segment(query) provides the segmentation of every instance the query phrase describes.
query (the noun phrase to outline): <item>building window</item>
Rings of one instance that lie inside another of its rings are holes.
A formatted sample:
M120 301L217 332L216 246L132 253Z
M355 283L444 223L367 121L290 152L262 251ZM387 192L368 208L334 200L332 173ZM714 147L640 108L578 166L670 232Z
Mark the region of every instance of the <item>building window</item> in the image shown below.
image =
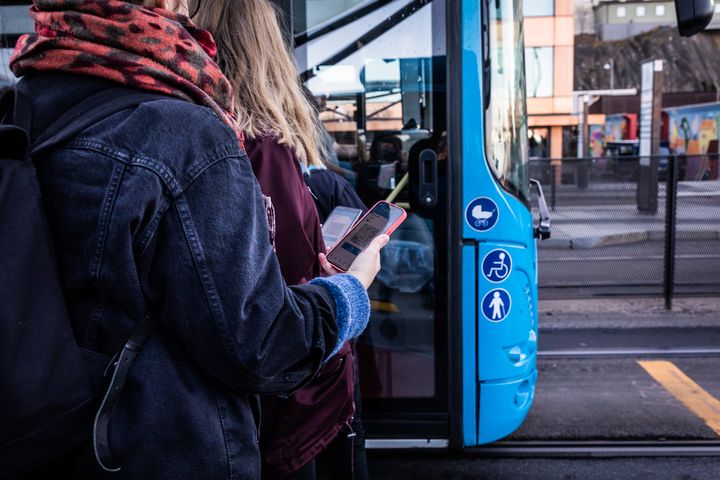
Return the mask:
M540 16L554 16L554 0L532 0L523 2L523 12L525 17Z
M525 49L526 71L526 88L528 97L549 97L553 96L554 63L554 51L553 47L534 47Z
M655 8L655 12L656 16L661 17L665 16L666 10L666 9L665 5L657 5Z
M644 17L646 12L646 10L645 6L640 6L636 7L636 15L639 17Z
M616 13L618 18L624 18L626 15L626 7L622 6L618 7L617 6Z
M536 127L528 130L528 149L530 158L549 158L550 154L550 128L541 127L541 128Z
M716 14L720 14L720 3L719 3L715 5L715 12Z

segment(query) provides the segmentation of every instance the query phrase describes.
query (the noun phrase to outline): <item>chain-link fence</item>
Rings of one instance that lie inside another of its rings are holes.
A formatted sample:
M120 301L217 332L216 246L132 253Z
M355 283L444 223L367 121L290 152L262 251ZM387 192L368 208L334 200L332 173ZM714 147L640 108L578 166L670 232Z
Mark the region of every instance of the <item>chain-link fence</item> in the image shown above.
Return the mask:
M720 181L718 177L718 155L698 155L694 156L678 156L535 159L530 162L531 176L541 182L552 217L552 238L538 243L540 297L545 298L577 298L607 295L661 295L674 292L679 295L720 295ZM667 209L667 191L675 194L676 209ZM672 182L673 167L677 173L677 182ZM667 235L674 231L674 239Z

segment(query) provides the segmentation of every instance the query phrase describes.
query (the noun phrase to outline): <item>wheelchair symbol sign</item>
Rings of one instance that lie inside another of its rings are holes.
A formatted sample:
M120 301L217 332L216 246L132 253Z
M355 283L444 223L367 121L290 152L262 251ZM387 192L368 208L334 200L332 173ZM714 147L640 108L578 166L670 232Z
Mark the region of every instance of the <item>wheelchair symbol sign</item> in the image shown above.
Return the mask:
M491 199L487 197L478 197L470 202L466 207L465 216L466 221L471 228L480 232L485 232L491 230L496 224L499 217L499 211L495 202Z
M484 275L487 280L493 283L500 283L507 279L512 269L512 259L509 253L502 249L495 249L488 253L484 258L482 264L482 270Z
M488 292L483 299L482 304L482 312L486 319L492 322L501 322L508 317L511 307L511 299L510 295L506 290L498 288Z

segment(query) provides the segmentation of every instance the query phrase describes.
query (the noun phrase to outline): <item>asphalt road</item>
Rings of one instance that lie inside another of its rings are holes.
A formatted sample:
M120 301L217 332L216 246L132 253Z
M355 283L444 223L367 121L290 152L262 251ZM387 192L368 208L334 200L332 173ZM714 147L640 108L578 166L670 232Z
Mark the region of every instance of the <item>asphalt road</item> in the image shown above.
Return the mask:
M555 235L547 242L539 242L539 262L541 298L551 299L588 297L607 295L659 295L662 291L664 264L664 238L665 226L664 184L659 185L658 211L654 216L638 212L636 196L637 187L635 183L593 179L587 189L580 189L573 185L561 185L557 188L555 201L557 209L550 212ZM676 288L678 294L720 294L720 278L715 273L720 265L720 239L718 225L720 218L720 181L706 182L681 182L678 187L677 222ZM551 193L546 190L547 201L551 203Z
M544 299L572 298L601 295L657 295L661 294L664 276L664 245L662 241L647 241L587 249L544 249L540 247L538 251L540 297ZM720 294L720 240L693 241L680 239L677 244L675 268L676 289L679 294Z
M397 480L401 479L420 480L518 480L522 479L535 480L717 480L720 475L720 457L664 458L623 458L601 459L575 458L487 458L482 456L443 454L424 453L418 454L371 454L369 460L371 480Z
M720 353L720 329L716 326L711 327L683 328L683 324L679 323L673 327L625 328L602 328L542 329L542 323L539 338L539 348L541 352L584 350L591 350L595 351L604 350L610 352L614 350L636 351L641 350L665 351L670 352L680 350L717 349ZM628 322L628 327L632 326L632 322ZM720 358L718 364L720 367Z
M720 431L708 423L712 417L692 409L679 395L697 396L699 390L715 399L720 399L720 356L679 357L674 355L600 357L589 354L569 358L539 357L539 377L534 404L529 416L517 432L496 445L522 445L550 441L571 445L577 442L604 442L610 446L622 442L652 442L656 445L705 443L720 446ZM638 480L642 479L715 480L720 477L720 455L683 457L675 451L632 456L622 453L622 446L615 453L574 456L570 453L555 452L551 454L507 454L500 456L489 449L470 449L461 453L427 451L411 452L369 452L370 479L454 480L484 479L581 480ZM605 348L654 348L659 349L694 348L703 346L720 347L720 331L715 327L676 328L584 328L569 330L553 329L540 332L540 351ZM688 377L693 385L682 387L680 393L665 381L659 381L639 361L656 361Z
M647 373L634 358L540 358L538 362L539 376L534 405L524 423L508 440L534 440L596 441L631 440L720 440L720 436ZM670 361L688 375L703 388L712 394L720 389L719 357L670 359Z

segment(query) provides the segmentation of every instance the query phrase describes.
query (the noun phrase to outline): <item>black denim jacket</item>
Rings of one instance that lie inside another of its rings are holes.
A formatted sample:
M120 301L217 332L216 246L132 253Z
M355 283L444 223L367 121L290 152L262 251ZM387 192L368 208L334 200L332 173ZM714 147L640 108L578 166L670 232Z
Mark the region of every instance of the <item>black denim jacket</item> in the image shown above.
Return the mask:
M232 131L208 109L170 97L118 113L92 127L36 163L56 253L58 269L77 338L82 345L108 355L116 353L145 313L157 317L160 326L135 362L110 425L110 445L124 468L111 478L185 479L258 478L257 420L250 407L254 394L287 393L312 375L340 341L336 319L352 323L356 310L358 286L344 275L333 285L318 283L300 287L286 287L270 243L264 204L247 158ZM83 98L112 85L107 81L65 74L49 73L25 76L18 87L33 100L33 132L38 133L63 112ZM89 459L82 475L101 476Z

